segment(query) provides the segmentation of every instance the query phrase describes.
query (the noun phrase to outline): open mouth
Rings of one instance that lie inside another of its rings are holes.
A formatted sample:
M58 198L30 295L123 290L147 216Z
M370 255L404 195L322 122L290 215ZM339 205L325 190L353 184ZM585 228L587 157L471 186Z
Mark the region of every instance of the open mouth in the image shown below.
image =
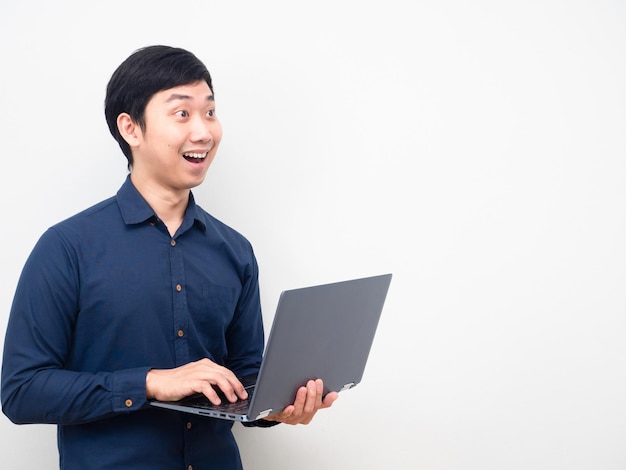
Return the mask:
M187 153L183 153L183 157L188 161L194 163L199 163L203 161L206 157L208 154L208 152L200 153L193 153L189 152Z

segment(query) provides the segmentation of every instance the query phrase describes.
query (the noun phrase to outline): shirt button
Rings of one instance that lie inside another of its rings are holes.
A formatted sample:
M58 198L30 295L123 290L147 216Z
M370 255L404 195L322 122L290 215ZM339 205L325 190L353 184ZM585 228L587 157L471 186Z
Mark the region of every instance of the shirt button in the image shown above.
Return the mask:
M179 284L176 285L176 290L177 292L181 292L182 290L182 286Z
M187 429L191 429L192 428L192 424L191 422L187 422L186 427Z
M170 242L172 247L174 247L176 245L176 241L173 239L172 238L171 242Z
M178 337L182 337L184 336L184 332L181 328L181 330L178 330L177 335L178 333Z
M125 403L126 407L132 407L133 403L134 402L130 399L126 399Z

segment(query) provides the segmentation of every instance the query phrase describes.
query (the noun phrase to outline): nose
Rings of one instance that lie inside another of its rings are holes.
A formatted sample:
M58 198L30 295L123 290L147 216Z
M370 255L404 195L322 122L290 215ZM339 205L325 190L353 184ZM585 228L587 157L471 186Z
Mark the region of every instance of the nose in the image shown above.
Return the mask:
M196 117L191 121L190 134L190 140L194 142L201 142L205 143L213 141L214 138L211 130L214 125L212 122L208 122L200 117Z

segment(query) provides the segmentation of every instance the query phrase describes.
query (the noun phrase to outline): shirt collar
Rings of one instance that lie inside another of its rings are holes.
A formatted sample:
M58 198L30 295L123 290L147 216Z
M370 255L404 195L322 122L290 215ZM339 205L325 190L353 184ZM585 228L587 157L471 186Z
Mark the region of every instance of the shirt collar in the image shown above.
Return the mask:
M124 221L127 225L138 224L142 223L156 216L155 212L145 200L133 184L128 174L124 183L117 193L117 201ZM206 226L200 215L200 211L191 192L184 218L182 228L185 229L194 224L198 226L203 232L206 231Z

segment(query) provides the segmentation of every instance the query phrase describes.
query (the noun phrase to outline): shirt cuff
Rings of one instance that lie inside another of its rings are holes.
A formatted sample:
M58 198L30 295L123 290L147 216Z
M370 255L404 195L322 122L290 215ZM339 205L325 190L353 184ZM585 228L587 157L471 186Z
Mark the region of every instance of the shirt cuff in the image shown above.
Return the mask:
M113 410L117 412L132 411L140 409L147 404L146 391L146 376L150 368L148 367L136 368L119 371L114 373L112 382Z
M269 421L262 419L258 420L249 422L242 422L242 425L246 427L254 427L267 428L275 426L281 423L277 421Z

